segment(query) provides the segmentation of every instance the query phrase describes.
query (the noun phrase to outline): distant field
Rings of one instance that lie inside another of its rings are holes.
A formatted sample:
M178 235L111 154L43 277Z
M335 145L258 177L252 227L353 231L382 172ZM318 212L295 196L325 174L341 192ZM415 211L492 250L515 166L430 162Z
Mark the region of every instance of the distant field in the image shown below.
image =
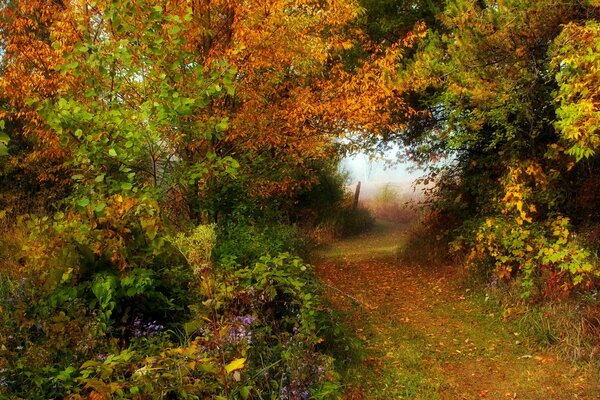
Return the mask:
M400 198L420 199L422 196L422 186L415 187L413 179L405 179L407 180L385 181L361 182L360 200L370 200L374 198L386 188L386 187L396 192ZM348 187L349 191L354 192L358 181L353 181Z

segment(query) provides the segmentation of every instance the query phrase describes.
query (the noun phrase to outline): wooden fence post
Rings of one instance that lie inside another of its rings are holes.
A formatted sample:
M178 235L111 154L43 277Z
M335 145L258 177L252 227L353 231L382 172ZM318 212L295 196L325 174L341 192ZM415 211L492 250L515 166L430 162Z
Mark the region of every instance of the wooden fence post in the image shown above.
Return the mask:
M356 210L358 206L358 204L360 193L361 184L360 180L357 184L355 191L353 205L353 210Z

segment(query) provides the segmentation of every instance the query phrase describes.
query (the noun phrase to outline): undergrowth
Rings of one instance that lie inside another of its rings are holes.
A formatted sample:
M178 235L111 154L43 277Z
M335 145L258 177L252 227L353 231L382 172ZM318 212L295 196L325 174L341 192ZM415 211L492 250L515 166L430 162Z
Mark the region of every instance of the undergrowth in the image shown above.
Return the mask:
M504 284L493 281L486 286L486 300L495 308L505 322L514 325L519 332L534 346L541 346L549 349L563 359L578 363L583 362L591 365L600 366L600 305L596 297L596 292L586 293L575 293L565 298L548 299L537 302L524 301L521 297L518 283Z
M188 232L164 237L165 245L156 249L155 264L119 272L110 268L92 273L86 272L72 259L73 249L57 250L55 257L44 261L50 266L70 262L57 274L51 270L51 284L41 284L39 273L32 268L22 268L19 263L31 263L21 252L2 252L0 281L0 398L21 399L69 398L122 399L202 399L206 398L249 399L271 398L294 399L326 399L340 397L340 388L333 355L341 355L352 346L328 309L322 306L312 267L290 253L262 254L248 253L239 262L233 257L224 257L217 263L213 261L213 249L218 241L214 225L202 225ZM23 247L35 245L39 237L26 238L20 234L24 241ZM2 242L0 248L11 247L11 243Z
M547 286L548 282L539 284L539 294L534 298L523 296L523 277L517 276L511 279L501 279L494 273L494 269L482 261L467 263L467 255L458 251L451 251L450 237L441 233L440 225L441 219L432 214L428 218L416 223L409 228L406 244L399 251L400 262L423 268L436 268L442 266L450 266L456 269L465 269L464 285L475 293L482 293L484 301L490 312L495 313L506 323L511 324L514 328L530 345L549 349L562 359L577 363L585 363L596 367L600 366L600 310L599 293L597 289L583 289L568 291L557 291L555 287Z

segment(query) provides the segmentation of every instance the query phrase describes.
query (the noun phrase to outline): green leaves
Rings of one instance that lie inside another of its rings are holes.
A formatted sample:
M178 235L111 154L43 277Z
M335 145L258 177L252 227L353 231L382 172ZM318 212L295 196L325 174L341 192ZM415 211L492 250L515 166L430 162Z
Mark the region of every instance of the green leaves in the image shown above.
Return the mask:
M7 156L8 154L8 144L10 139L8 135L4 132L5 126L5 122L4 120L0 120L0 156Z
M554 99L558 105L556 112L558 118L555 124L560 133L563 140L569 147L567 154L574 156L577 162L592 157L600 146L600 110L597 104L597 98L600 94L600 79L598 73L600 69L600 23L590 21L583 26L573 23L566 25L560 35L556 38L550 51L552 58L551 64L559 87L554 94Z
M70 70L74 70L78 68L80 64L78 61L73 61L71 62L58 67L57 68L63 75L70 71Z
M80 207L83 208L87 207L90 203L90 199L86 197L79 199L76 204Z
M7 156L8 154L8 144L10 139L6 133L0 132L0 156Z

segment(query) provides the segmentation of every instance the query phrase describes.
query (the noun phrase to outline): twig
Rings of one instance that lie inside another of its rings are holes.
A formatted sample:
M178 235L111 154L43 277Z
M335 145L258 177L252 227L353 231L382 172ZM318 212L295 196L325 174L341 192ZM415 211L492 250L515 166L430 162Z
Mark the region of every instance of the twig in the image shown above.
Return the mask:
M368 310L368 306L367 306L361 302L361 301L354 297L350 295L345 293L336 287L333 286L325 283L322 284L326 286L327 287L333 289L352 300L363 308Z

